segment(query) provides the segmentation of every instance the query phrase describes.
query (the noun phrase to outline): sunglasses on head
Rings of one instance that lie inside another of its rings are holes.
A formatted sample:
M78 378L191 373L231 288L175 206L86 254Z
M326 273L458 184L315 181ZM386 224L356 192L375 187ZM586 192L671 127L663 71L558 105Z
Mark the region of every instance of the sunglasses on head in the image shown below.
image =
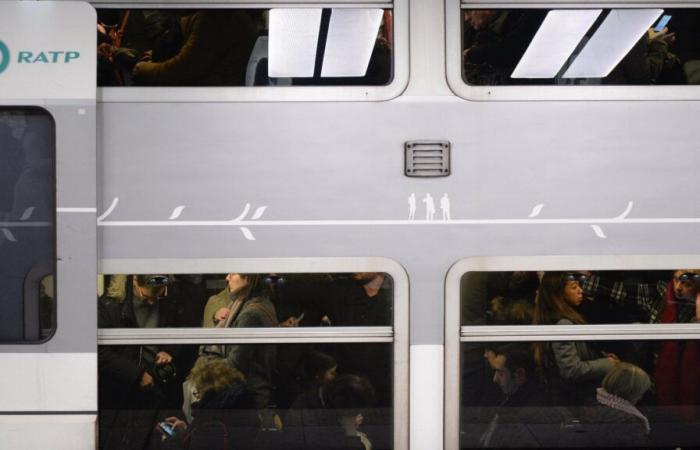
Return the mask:
M169 286L169 278L166 276L160 275L156 275L146 280L145 285L151 287Z
M586 275L576 272L567 272L565 278L567 282L570 281L575 281L581 284L582 283L588 278Z
M682 282L688 282L699 283L700 285L700 274L690 273L692 272L686 272L677 277L678 280Z

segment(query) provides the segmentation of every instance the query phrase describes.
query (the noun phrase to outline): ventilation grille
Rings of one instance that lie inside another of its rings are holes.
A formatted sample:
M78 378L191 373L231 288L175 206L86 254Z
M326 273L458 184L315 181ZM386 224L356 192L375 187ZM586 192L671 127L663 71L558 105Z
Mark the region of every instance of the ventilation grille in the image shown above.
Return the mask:
M450 175L450 143L447 141L429 141L409 141L405 143L405 175L411 177L444 177Z

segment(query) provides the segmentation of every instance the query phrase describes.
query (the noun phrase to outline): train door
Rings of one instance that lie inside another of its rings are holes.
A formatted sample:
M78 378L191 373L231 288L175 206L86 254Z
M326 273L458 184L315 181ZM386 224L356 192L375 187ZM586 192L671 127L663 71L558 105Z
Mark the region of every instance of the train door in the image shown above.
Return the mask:
M96 393L95 279L96 265L96 179L94 10L89 5L72 2L0 2L0 368L0 448L51 448L82 449L95 447Z

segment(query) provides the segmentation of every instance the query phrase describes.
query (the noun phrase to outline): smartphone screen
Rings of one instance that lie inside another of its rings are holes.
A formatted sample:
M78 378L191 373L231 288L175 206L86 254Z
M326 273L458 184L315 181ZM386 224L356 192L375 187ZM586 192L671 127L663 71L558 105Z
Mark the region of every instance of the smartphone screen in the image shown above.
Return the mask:
M670 15L663 15L657 24L654 28L655 31L660 32L666 27L672 16Z
M168 436L172 437L176 434L175 433L173 429L168 423L164 422L160 422L158 425Z

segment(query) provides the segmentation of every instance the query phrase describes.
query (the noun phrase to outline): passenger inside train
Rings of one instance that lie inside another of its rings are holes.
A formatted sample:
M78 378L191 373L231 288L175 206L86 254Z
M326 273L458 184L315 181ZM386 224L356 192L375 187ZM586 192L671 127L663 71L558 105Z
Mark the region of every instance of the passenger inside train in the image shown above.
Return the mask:
M548 14L559 10L532 9L494 10L463 10L463 80L470 85L638 85L660 84L667 85L700 84L700 13L699 9L666 9L659 18L657 10L647 10L652 16L637 14L632 10L603 10L592 23L586 23L577 42L569 48L553 45L552 40L560 38L566 27L563 18ZM566 20L570 31L576 21L588 19L587 10L580 10L581 18L575 17L576 11L571 11ZM610 66L606 63L597 68L590 61L612 57ZM614 53L618 42L628 42L622 52L607 55L605 51ZM572 67L580 55L591 66L582 71L584 63ZM594 54L586 54L587 46L595 50ZM617 42L603 42L605 39Z
M311 67L311 72L304 75L281 77L269 75L270 50L277 42L271 41L269 10L212 10L157 10L135 9L128 10L100 9L98 13L98 86L201 86L216 87L239 86L340 85L387 85L393 77L392 50L392 12L378 10L380 21L370 36L371 41L367 61L357 61L362 67L361 73L326 73L321 64L331 58L324 53L325 47L337 24L331 25L333 11L325 8L320 24L319 42L311 50L316 56L316 67ZM363 45L368 37L356 32L346 49Z
M275 344L259 343L253 344L159 345L103 345L98 348L99 375L100 447L105 449L144 448L226 449L237 448L348 449L392 449L393 432L392 403L392 344L372 343ZM98 300L99 328L175 328L182 327L239 328L392 326L393 279L385 273L366 272L345 274L264 274L186 275L148 274L104 276L104 291Z
M462 389L461 448L576 447L583 448L654 447L693 445L700 412L700 390L697 383L700 372L700 347L696 341L627 341L623 340L595 341L576 340L568 342L542 340L538 342L489 343L462 342ZM700 269L679 269L671 272L649 271L468 272L461 279L462 325L566 325L628 323L696 323L700 317Z

